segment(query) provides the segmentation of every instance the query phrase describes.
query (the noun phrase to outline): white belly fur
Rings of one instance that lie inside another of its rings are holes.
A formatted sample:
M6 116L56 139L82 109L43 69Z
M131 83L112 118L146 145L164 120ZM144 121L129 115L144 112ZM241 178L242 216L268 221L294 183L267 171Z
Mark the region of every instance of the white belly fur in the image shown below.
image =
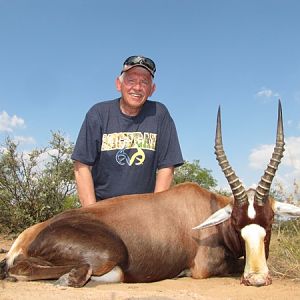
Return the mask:
M91 280L103 283L118 283L123 282L123 272L121 268L117 266L112 269L112 270L105 274L101 276L91 276Z

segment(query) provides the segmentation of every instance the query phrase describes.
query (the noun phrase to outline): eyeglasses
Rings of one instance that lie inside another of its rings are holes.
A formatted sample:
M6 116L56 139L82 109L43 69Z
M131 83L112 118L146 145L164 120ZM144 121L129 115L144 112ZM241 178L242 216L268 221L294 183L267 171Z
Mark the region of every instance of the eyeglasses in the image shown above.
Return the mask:
M141 87L146 88L152 85L152 82L147 80L139 80L133 77L131 79L130 75L128 78L127 75L124 79L124 83L128 86L132 87L138 85L138 83Z
M125 69L126 66L134 66L141 65L141 66L146 68L151 74L154 78L154 74L156 71L156 67L154 62L149 58L148 58L141 56L130 56L130 57L126 59L123 65L124 65L123 71L127 71Z

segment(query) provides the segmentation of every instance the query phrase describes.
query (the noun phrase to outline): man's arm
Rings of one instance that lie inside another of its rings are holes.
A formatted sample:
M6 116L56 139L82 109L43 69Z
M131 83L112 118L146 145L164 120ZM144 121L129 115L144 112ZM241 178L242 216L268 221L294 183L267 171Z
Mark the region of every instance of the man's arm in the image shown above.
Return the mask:
M92 204L96 202L94 187L91 171L91 167L82 163L78 161L75 161L74 166L75 177L77 186L77 190L78 194L82 207L85 207Z
M174 167L169 167L165 168L159 169L156 175L156 181L155 188L154 192L160 192L169 189L171 185L173 179L174 171Z

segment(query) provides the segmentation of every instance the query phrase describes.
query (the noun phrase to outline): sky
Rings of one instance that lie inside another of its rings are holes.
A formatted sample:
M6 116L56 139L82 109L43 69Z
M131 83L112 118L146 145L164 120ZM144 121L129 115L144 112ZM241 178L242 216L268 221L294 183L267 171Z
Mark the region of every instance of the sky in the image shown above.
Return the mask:
M7 136L17 141L23 151L46 146L51 138L51 131L59 131L74 143L88 108L98 102L119 97L114 81L120 73L124 60L130 55L143 55L153 59L157 67L155 81L157 88L151 99L164 103L168 108L176 124L184 159L190 161L199 160L202 168L210 169L220 188L226 188L228 184L215 158L214 143L217 109L221 105L223 140L224 148L231 165L247 188L258 183L271 157L276 137L278 98L282 102L286 148L285 155L274 180L287 188L292 188L295 181L299 183L300 169L300 0L206 0L117 0L111 1L85 0L0 0L0 142L2 147Z

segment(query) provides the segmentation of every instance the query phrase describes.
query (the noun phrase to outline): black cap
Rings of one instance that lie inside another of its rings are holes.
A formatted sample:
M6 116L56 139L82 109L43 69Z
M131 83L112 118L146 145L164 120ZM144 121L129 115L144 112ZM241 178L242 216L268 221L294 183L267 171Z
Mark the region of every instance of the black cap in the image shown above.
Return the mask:
M150 73L153 78L156 70L156 68L155 63L149 58L142 56L130 56L125 60L121 74L135 67L142 67L146 69L150 72Z

